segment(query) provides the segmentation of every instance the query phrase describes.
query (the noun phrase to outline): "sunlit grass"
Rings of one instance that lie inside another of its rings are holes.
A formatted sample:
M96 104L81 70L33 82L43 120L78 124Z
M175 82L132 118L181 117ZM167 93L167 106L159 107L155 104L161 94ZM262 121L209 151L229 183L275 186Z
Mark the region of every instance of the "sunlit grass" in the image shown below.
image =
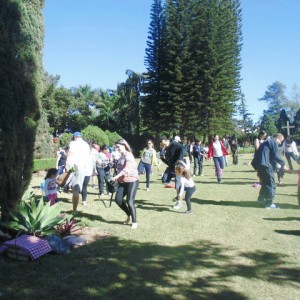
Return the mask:
M256 174L247 163L251 160L251 155L242 155L239 167L231 165L224 170L223 183L217 184L212 163L205 164L203 177L194 177L197 188L192 200L193 215L187 215L183 213L186 209L185 204L179 212L172 208L175 193L173 189L165 189L160 181L160 175L155 169L151 179L150 192L145 192L145 179L142 175L136 199L138 223L138 230L133 230L121 223L127 218L114 202L111 208L106 208L102 201L109 205L109 196L99 199L96 189L89 187L88 206L79 205L79 217L83 223L99 233L111 233L108 237L94 241L63 256L48 255L33 263L23 263L5 259L0 260L0 290L9 299L73 299L77 298L88 299L237 299L300 299L299 227L300 213L297 204L297 175L284 175L284 186L277 188L276 203L282 208L278 210L267 210L260 206L256 201L259 190L252 187L253 183L257 181ZM71 211L71 194L62 193L60 205L62 210ZM31 186L38 186L42 178L34 178Z

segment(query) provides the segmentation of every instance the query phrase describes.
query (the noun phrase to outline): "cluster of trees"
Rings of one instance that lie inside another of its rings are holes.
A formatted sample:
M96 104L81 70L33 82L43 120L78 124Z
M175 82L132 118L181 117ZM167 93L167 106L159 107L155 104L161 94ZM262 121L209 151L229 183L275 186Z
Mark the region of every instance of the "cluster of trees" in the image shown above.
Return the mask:
M88 85L70 89L56 86L60 77L46 74L45 81L48 87L42 99L42 105L47 114L50 126L55 130L62 132L68 128L72 130L79 130L89 125L95 125L105 130L116 131L123 136L130 135L139 135L146 133L155 137L162 134L171 134L175 132L183 137L193 137L196 133L205 136L217 130L221 135L230 132L234 126L232 117L235 107L235 103L239 98L241 34L241 17L240 0L213 0L209 1L195 0L172 0L166 1L154 0L151 9L151 20L145 58L147 72L140 74L130 70L125 71L128 77L124 83L119 84L115 90L91 89Z
M8 213L21 198L30 183L34 151L37 156L48 151L51 156L51 138L49 133L85 130L86 135L102 142L113 140L120 135L126 137L138 137L144 134L156 137L163 134L179 134L183 138L205 138L215 132L221 135L234 133L236 128L242 127L245 134L253 124L244 96L240 89L240 71L241 65L240 54L242 42L240 0L154 0L151 9L151 20L145 55L146 72L141 74L130 70L126 71L128 78L114 90L93 89L88 85L68 89L58 85L59 77L48 74L43 70L42 57L44 26L43 13L44 0L11 0L0 2L0 106L1 110L0 121L0 194L1 218L5 219ZM272 123L276 131L282 131L288 120L295 127L292 133L300 135L300 126L299 93L295 92L291 99L284 95L285 86L278 81L270 86L261 100L268 102L268 110L264 113L261 129L265 129L272 135ZM237 110L243 119L238 121L233 118Z
M241 120L237 121L237 127L241 128L245 137L246 138L256 134L258 130L265 130L270 135L280 132L286 135L289 134L299 139L300 135L300 93L296 85L293 86L291 95L290 97L286 95L286 87L282 82L276 81L268 86L266 92L259 100L267 103L268 107L267 109L263 111L263 116L258 124L253 124L251 117L252 114L248 111L244 95L241 92L241 101L238 107L238 112L241 116ZM289 124L289 131L287 128L287 124Z

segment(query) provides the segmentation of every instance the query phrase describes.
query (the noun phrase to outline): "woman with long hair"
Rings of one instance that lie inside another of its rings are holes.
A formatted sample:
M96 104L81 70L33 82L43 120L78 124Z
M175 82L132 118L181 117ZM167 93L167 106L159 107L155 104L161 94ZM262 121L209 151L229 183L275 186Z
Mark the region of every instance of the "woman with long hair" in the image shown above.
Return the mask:
M126 221L124 223L125 225L129 224L131 219L132 223L131 228L136 230L137 226L136 213L135 203L134 203L137 190L139 183L139 178L136 163L130 147L126 140L122 139L118 139L116 143L115 147L117 151L119 151L121 155L117 162L117 175L112 178L113 181L118 181L118 188L115 200L119 207L126 213L127 217ZM126 202L123 200L126 195Z
M146 177L146 191L149 191L150 184L150 180L151 168L153 165L158 165L157 161L157 157L155 149L153 148L153 144L152 140L148 140L147 145L147 146L143 151L138 167L138 171L139 175L143 173L145 169Z
M217 179L218 183L222 183L222 171L224 168L224 156L229 154L228 153L223 143L219 140L219 136L218 135L214 135L209 145L208 155L208 159L209 158L213 157L213 161L214 161Z

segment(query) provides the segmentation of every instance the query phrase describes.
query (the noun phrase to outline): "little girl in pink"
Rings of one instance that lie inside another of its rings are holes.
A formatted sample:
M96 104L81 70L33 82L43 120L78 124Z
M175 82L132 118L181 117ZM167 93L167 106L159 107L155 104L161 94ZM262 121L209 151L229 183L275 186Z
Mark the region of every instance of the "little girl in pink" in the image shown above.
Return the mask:
M49 169L45 178L44 190L46 196L50 202L50 206L54 205L56 203L57 193L57 184L56 179L58 174L58 170L54 168L50 168L52 169Z

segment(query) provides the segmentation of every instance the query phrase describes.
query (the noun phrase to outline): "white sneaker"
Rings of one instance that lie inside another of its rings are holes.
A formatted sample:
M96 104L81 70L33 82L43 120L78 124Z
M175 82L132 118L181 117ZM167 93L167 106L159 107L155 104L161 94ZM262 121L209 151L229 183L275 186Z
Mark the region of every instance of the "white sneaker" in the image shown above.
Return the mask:
M271 206L266 206L266 209L279 209L279 207L277 205L273 204L269 205Z
M85 206L87 205L87 202L85 201L82 202L84 207Z
M182 206L181 202L177 201L175 205L175 206L172 207L175 209L180 209Z
M132 229L137 229L138 226L137 223L132 223L131 228Z
M131 218L129 215L123 224L126 225L128 225L130 223L131 219Z
M148 188L146 188L146 191L149 192L151 190Z

